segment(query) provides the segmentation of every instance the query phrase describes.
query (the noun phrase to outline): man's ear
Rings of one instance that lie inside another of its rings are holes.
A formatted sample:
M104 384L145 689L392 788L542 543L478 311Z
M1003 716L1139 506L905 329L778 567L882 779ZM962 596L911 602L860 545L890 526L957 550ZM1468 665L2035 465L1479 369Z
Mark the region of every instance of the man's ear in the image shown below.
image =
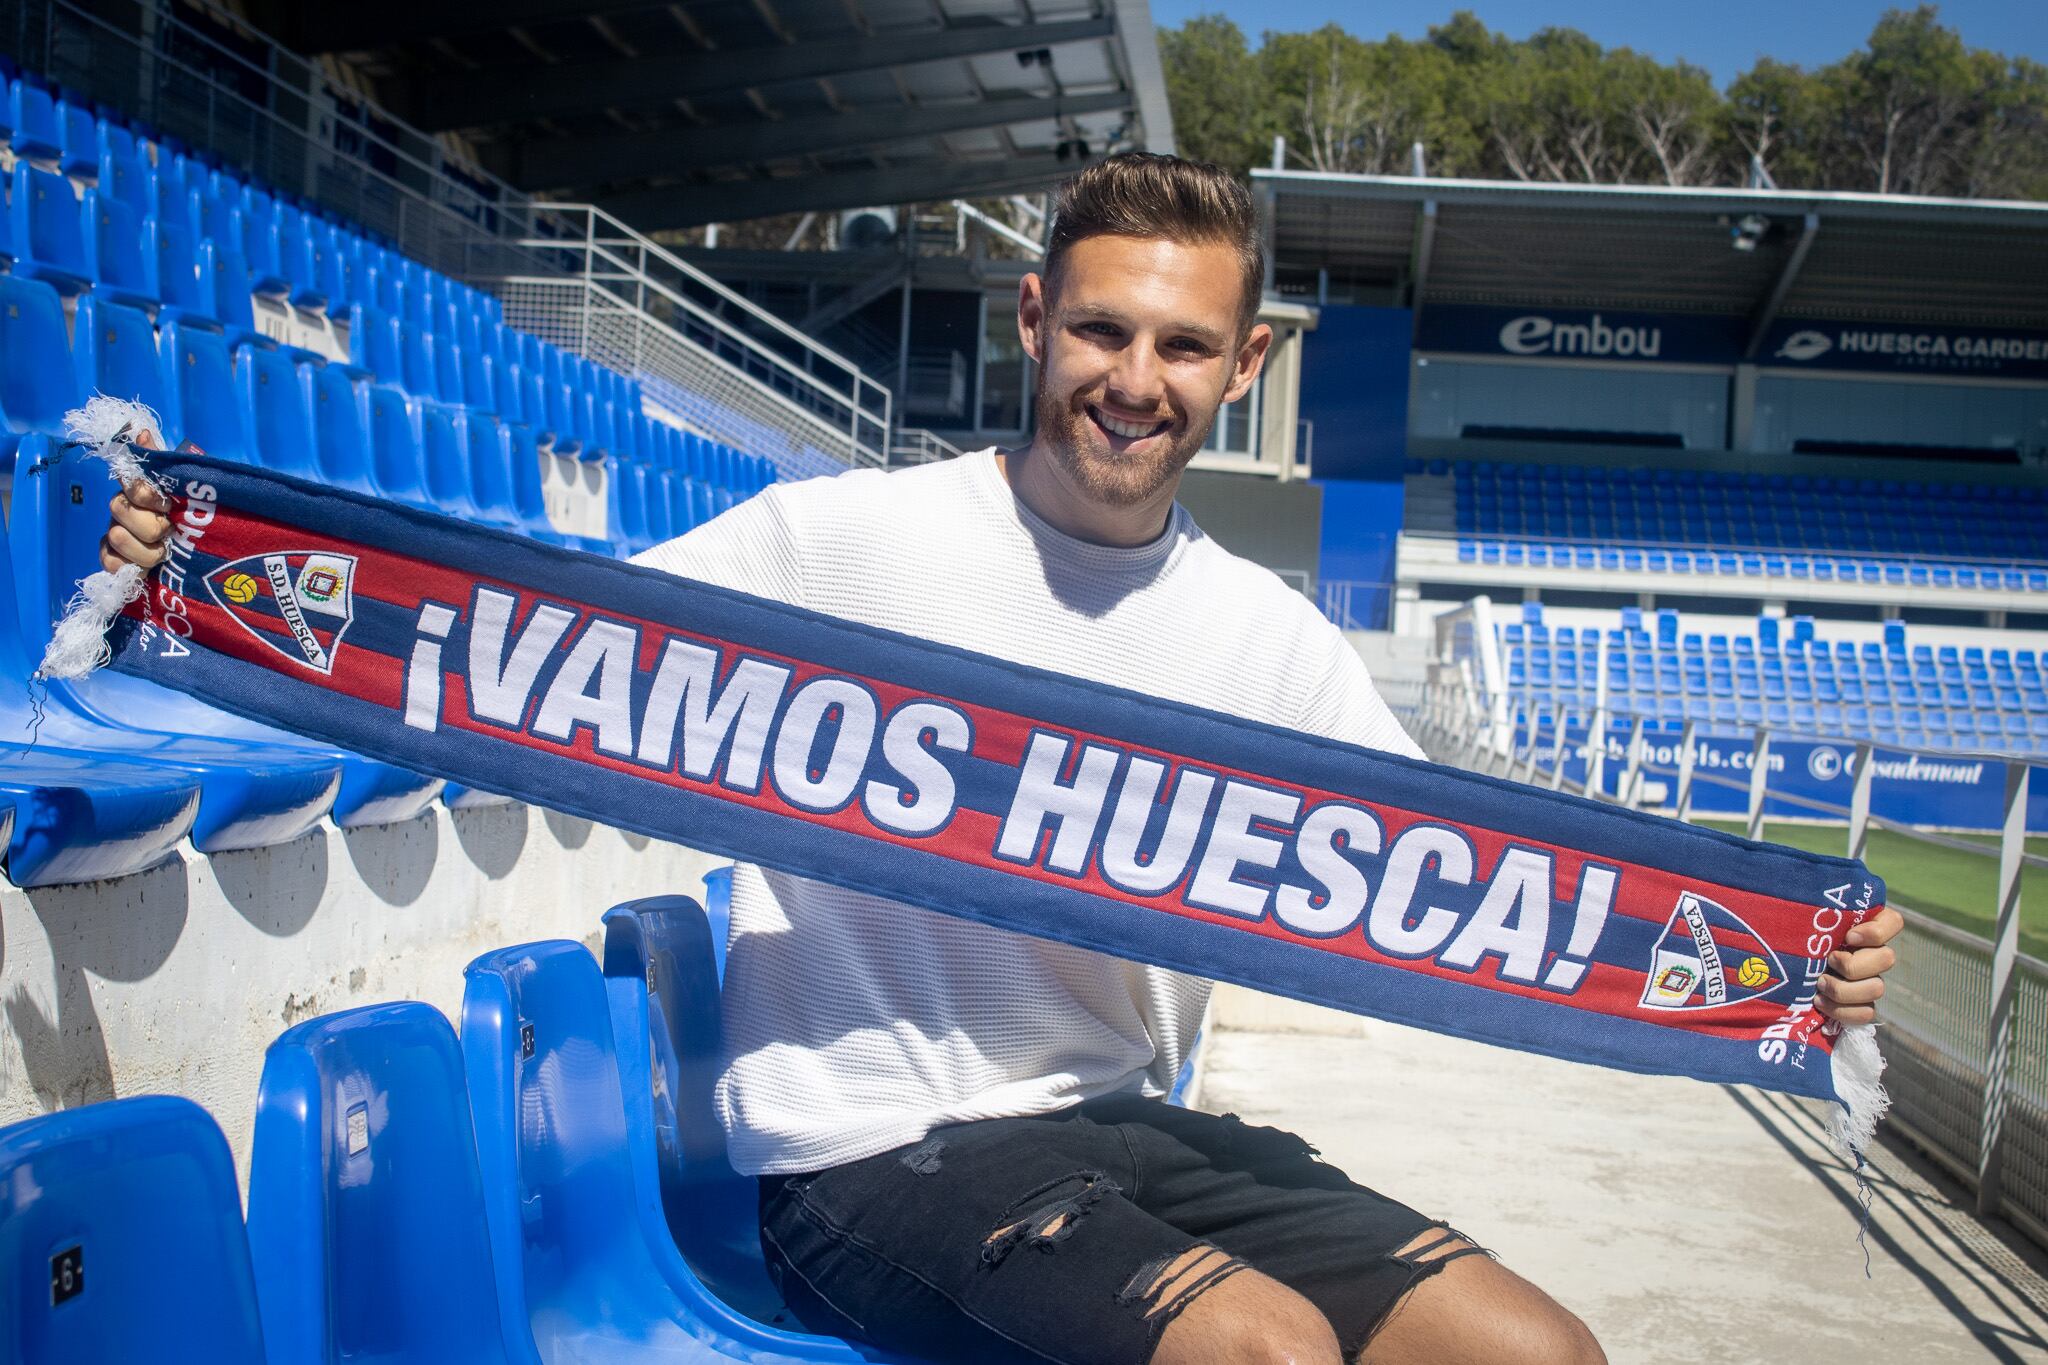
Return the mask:
M1248 393L1261 370L1273 338L1272 327L1261 323L1254 326L1236 353L1232 378L1222 400L1227 403L1238 401Z
M1026 273L1021 280L1018 307L1018 329L1023 348L1034 362L1043 364L1043 343L1048 311L1043 280L1038 273Z

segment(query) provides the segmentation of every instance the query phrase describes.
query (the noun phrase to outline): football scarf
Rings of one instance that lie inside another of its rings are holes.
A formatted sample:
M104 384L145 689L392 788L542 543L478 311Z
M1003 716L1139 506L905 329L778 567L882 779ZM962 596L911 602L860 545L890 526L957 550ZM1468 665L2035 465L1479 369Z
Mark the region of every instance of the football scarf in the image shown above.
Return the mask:
M1747 1083L1843 1103L1837 1139L1860 1149L1883 1105L1870 1029L1836 1030L1813 1009L1826 955L1883 902L1883 885L1857 862L1760 844L1631 810L1254 723L923 641L262 471L189 455L147 452L152 476L172 495L170 556L112 624L111 665L245 716L379 759L655 837L1034 936L1467 1038L1627 1070Z

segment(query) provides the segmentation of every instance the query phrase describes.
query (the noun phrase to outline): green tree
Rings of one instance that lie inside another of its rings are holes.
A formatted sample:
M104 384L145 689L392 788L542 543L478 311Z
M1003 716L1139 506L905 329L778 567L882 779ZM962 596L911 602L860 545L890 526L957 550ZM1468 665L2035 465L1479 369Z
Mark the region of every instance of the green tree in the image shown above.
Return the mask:
M1271 139L1282 117L1270 98L1262 63L1252 54L1244 34L1232 20L1219 14L1191 19L1177 29L1161 30L1159 39L1177 146L1183 155L1209 161L1241 173L1270 161Z

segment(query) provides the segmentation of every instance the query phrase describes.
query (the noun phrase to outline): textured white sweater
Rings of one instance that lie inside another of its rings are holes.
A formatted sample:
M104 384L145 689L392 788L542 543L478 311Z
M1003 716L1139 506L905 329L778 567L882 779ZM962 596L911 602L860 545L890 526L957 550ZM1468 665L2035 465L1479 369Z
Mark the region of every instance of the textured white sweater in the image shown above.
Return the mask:
M672 573L981 653L1273 724L1408 754L1418 752L1377 695L1356 652L1306 599L1269 572L1221 549L1177 506L1165 535L1143 548L1107 548L1061 535L1019 503L987 450L941 464L778 485L687 535L648 550L639 561ZM726 1057L716 1096L734 1166L748 1174L818 1170L902 1146L949 1121L1040 1113L1115 1090L1167 1093L1201 1024L1209 982L743 864L735 876L723 1005Z

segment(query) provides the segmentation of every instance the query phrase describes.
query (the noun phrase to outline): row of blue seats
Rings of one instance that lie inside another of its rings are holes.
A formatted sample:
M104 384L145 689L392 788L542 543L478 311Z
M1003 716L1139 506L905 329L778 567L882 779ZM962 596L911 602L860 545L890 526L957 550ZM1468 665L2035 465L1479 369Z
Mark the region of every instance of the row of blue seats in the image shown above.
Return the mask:
M282 1034L264 1057L250 1161L246 1224L229 1150L211 1116L188 1101L159 1097L117 1100L0 1129L0 1272L16 1291L0 1329L0 1354L33 1362L140 1360L236 1365L369 1359L396 1362L685 1361L856 1362L881 1358L840 1339L794 1330L763 1264L755 1224L755 1181L731 1170L712 1103L718 1041L718 930L695 900L679 896L631 903L606 914L603 967L578 943L546 942L488 952L467 967L459 1035L435 1009L417 1002L370 1006L305 1021Z
M1835 500L1856 496L1888 502L1954 499L1992 506L2015 501L2026 504L2048 504L2048 490L2038 486L2010 486L1773 473L1758 474L1670 467L1620 467L1471 460L1408 459L1407 474L1454 478L1458 484L1515 484L1528 489L1617 487L1698 490L1707 497L1716 489L1728 492L1761 488L1768 495L1818 493Z
M1985 685L1894 683L1884 679L1814 678L1740 674L1682 674L1663 669L1609 670L1606 682L1609 694L1677 698L1687 702L1715 700L1755 700L1799 703L1923 705L1953 712L2031 714L2048 714L2048 696L2037 683L2030 687L1993 687ZM1509 689L1591 697L1599 684L1593 668L1551 668L1511 658L1506 671Z
M1918 660L1899 658L1874 661L1868 671L1854 654L1843 656L1839 664L1824 654L1788 653L1784 655L1739 650L1732 654L1631 652L1612 642L1605 651L1609 671L1625 675L1630 671L1702 680L1718 677L1806 680L1835 680L1936 687L2003 688L2041 692L2045 682L2031 657L2025 666L1946 663L1937 665L1930 657ZM1564 679L1578 673L1591 677L1601 664L1597 645L1581 651L1570 646L1529 645L1524 648L1510 643L1511 657L1525 660L1530 670L1555 670Z
M1456 551L1458 562L1467 564L1734 577L1764 577L1896 587L1906 586L2038 592L2048 590L2048 569L2008 565L1884 560L1848 555L1742 553L1459 539Z
M159 1097L116 1100L0 1128L0 1298L0 1353L37 1364L148 1359L176 1365L253 1365L373 1359L393 1365L741 1360L767 1365L887 1361L874 1348L797 1329L764 1263L757 1228L757 1182L731 1169L712 1093L722 1052L719 1004L731 869L706 877L710 910L681 895L619 905L605 915L601 966L579 943L545 942L487 952L467 967L459 1033L432 1007L410 1001L352 1009L295 1024L268 1048L259 1082L245 1219L229 1150L213 1118L189 1101ZM1192 1062L1171 1097L1180 1103Z
M1824 709L1772 703L1716 701L1711 708L1687 708L1668 698L1653 704L1612 702L1608 710L1609 723L1626 726L1641 717L1649 731L1676 734L1687 724L1718 731L1740 731L1763 727L1849 742L1867 741L1885 747L1955 752L1986 752L2030 757L2048 755L2048 717L1920 711L1911 708L1847 707L1831 718ZM1553 738L1561 721L1568 734L1581 733L1596 711L1590 698L1528 696L1517 714L1517 746L1526 746L1529 723L1534 722L1538 735ZM1539 757L1547 752L1548 738L1538 741Z
M12 258L15 273L47 282L66 295L94 287L103 297L176 319L221 326L234 344L274 345L256 326L250 298L265 295L349 320L351 362L420 398L456 404L535 427L543 447L589 459L618 455L647 460L745 494L774 480L770 462L716 445L706 455L721 462L717 471L691 469L661 425L644 415L637 382L504 325L501 302L408 259L288 201L191 158L157 149L158 163L130 132L103 118L95 125L58 100L59 125L94 130L96 157L69 156L49 168L24 160L17 164L8 214L0 214L0 258ZM75 205L60 171L97 181Z

